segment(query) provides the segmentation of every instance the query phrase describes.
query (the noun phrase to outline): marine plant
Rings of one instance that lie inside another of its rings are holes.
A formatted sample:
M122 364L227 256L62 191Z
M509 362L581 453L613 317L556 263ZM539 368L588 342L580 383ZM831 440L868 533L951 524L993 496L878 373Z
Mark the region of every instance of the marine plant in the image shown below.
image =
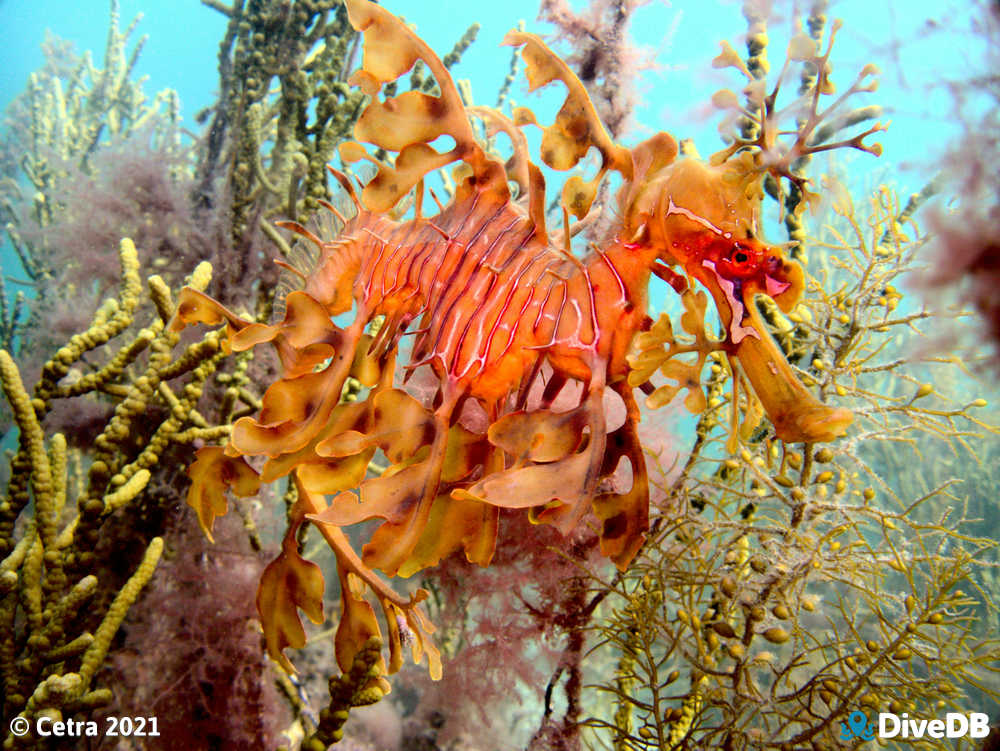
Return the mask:
M259 278L266 283L254 314L266 319L270 314L271 295L277 278L277 266L258 261L273 256L275 246L285 261L291 261L291 248L274 226L275 219L305 221L317 210L320 201L331 197L326 177L326 166L334 156L336 147L349 133L363 106L363 94L346 83L357 41L343 4L334 0L295 0L291 3L234 1L230 6L214 0L202 0L204 4L225 15L229 20L218 52L220 93L216 104L196 114L195 119L206 126L206 137L199 146L195 203L202 216L225 215L227 227L221 241L227 246L226 263L216 265L226 289L217 284L217 293L223 301L239 300L246 278ZM478 27L473 25L444 60L450 68L474 40ZM415 69L411 83L416 88L431 87L434 82Z
M6 234L22 263L22 274L3 277L29 287L11 307L3 289L4 346L11 358L4 371L4 422L14 446L2 507L3 633L4 728L15 718L95 719L103 726L102 711L114 712L126 682L101 673L119 648L120 630L135 633L124 620L140 589L161 588L159 580L148 581L162 549L173 559L177 542L170 526L177 495L174 466L185 462L192 442L219 434L195 408L217 347L209 340L182 349L180 359L159 315L172 315L170 287L205 253L185 195L189 149L179 142L179 100L169 89L147 101L135 69L145 39L128 48L138 17L123 31L118 26L118 4L113 0L103 67L97 67L90 52L77 56L69 43L50 37L43 46L46 66L30 76L28 90L8 107L3 136L2 214ZM18 739L4 731L7 746L44 744L31 736ZM148 294L159 313L142 307L142 279L149 277ZM114 251L123 232L136 232L140 247L130 240ZM121 285L119 299L98 301ZM169 259L196 260L173 267ZM195 275L205 283L206 266Z
M167 88L148 98L135 71L147 38L133 39L141 14L122 30L117 0L111 0L108 34L102 64L98 65L90 50L78 55L71 42L49 35L42 46L46 61L43 67L29 75L27 88L7 108L0 148L0 215L7 241L21 263L18 274L9 268L0 284L1 339L28 378L33 380L48 357L70 337L88 326L99 301L118 285L118 260L115 249L124 232L136 241L142 273L158 271L172 283L181 279L166 259L177 256L188 271L204 253L183 197L189 150L180 143L180 103L175 91ZM12 282L24 287L11 302L7 289ZM72 443L75 431L64 429Z
M161 278L152 275L146 283L153 310L141 310L142 287L137 249L128 238L120 246L122 274L120 295L103 302L90 327L67 342L46 365L29 395L10 353L0 350L0 379L19 431L19 447L10 460L10 478L0 508L0 575L2 583L0 672L4 687L3 715L7 726L14 717L65 719L108 703L112 691L93 683L126 612L151 577L163 550L163 538L154 536L146 545L140 535L115 529L126 518L141 527L141 515L134 512L158 462L176 446L220 436L229 429L209 427L194 408L220 356L219 338L213 335L185 347L179 358L174 352L178 337L166 325L175 312L171 292ZM58 401L113 399L115 412L85 458L61 433L45 434L44 418ZM81 363L96 352L106 353L107 361L95 371L81 372ZM210 267L204 263L192 275L189 283L202 288L210 281ZM9 733L4 748L35 741ZM124 570L135 570L127 581L116 585ZM110 545L116 564L112 565L107 550Z
M16 225L5 229L26 273L33 281L53 273L45 254L50 248L25 246L16 227L30 223L20 206L23 189L14 175L22 171L34 192L30 197L31 219L43 229L59 211L59 185L73 166L85 168L99 147L109 139L127 138L153 125L159 138L171 139L177 135L168 127L179 119L179 102L175 91L166 88L149 101L142 90L142 80L134 78L134 70L147 38L143 37L129 50L129 41L142 16L137 16L126 29L120 30L118 3L112 2L103 67L97 67L90 52L77 56L70 43L50 35L43 46L47 64L29 76L27 89L9 106L3 146L4 198L5 220Z
M995 292L1000 276L997 260L998 250L991 230L1000 215L1000 186L991 167L1000 155L1000 87L996 76L972 74L953 89L956 101L954 119L963 124L963 133L948 146L938 175L928 186L927 193L937 192L957 198L945 206L932 207L927 218L931 228L935 262L930 264L922 281L930 292L928 299L937 299L943 291L954 290L962 300L971 300L982 318L986 335L995 342L994 355L1000 355L1000 302ZM978 16L978 32L987 40L983 70L993 70L997 63L997 41L1000 36L1000 11L994 6L985 5ZM1000 359L993 357L994 371ZM988 103L984 108L979 106L984 99Z
M198 549L207 544L177 531L175 466L187 464L191 446L226 433L233 414L260 401L249 384L256 368L268 369L268 358L219 361L228 373L204 366L182 396L170 389L204 358L217 354L214 334L190 349L167 369L159 343L178 339L161 331L158 323L131 328L132 317L103 306L91 327L86 299L111 291L115 278L106 273L108 239L123 231L137 232L143 243L130 246L129 295L132 282L158 270L151 292L161 312L170 309L169 287L201 257L225 271L214 287L219 293L261 269L262 246L288 252L287 245L261 217L273 212L305 218L309 207L295 202L311 162L322 176L329 155L316 144L337 140L335 129L356 118L357 102L339 107L335 119L327 112L346 87L329 89L350 53L353 33L335 22L345 11L300 2L290 17L289 39L308 26L310 46L271 46L275 18L285 18L281 2L228 7L231 37L219 52L224 95L209 134L192 144L180 144L179 101L170 90L147 102L134 69L145 40L127 49L139 17L124 31L118 27L118 4L113 0L104 68L96 68L90 53L76 55L69 44L51 38L44 47L47 65L30 79L28 91L9 108L3 144L3 220L33 289L11 306L3 289L3 338L26 380L40 378L33 404L43 437L62 433L80 485L55 520L66 545L92 545L73 562L72 573L86 578L91 609L54 616L55 630L64 616L83 632L93 629L123 581L120 553L163 536L168 550L181 545L185 562L199 561ZM35 647L34 631L21 626L21 594L36 592L29 583L7 588L4 614L18 624L7 643L9 661L25 658L23 672L5 663L4 676L9 688L5 717L18 713L52 670L73 669L73 661L45 663L46 646ZM253 666L245 697L226 694L234 703L188 697L187 710L202 713L201 728L212 723L211 711L239 714L262 707L272 677L259 669L265 657L251 630L236 657L218 650L200 656L206 675ZM6 538L19 555L5 558L5 569L17 574L26 550L35 551L26 528L36 512L30 478L35 454L17 453L9 491L18 501L5 507ZM133 646L197 611L176 605L159 611L155 625L142 616L132 620L127 643ZM99 703L130 707L127 684L142 675L163 682L169 665L149 671L133 660L129 672L119 672L112 694L102 690ZM201 611L200 634L221 633L236 617L206 606ZM227 78L227 70L258 66L264 85L250 97L229 88L246 86L249 77ZM177 583L154 580L152 603L178 600ZM244 529L250 569L262 543L249 515ZM280 76L307 68L310 74L273 91L268 70ZM261 187L250 167L263 164L266 178L281 185L280 196ZM266 285L256 305L267 315L274 290ZM190 567L173 560L166 566L172 575L191 576ZM102 636L102 648L88 658L95 673L109 646ZM113 512L96 505L105 494L122 499ZM447 60L452 65L475 34L472 29ZM65 690L67 713L86 708ZM73 522L72 500L78 499L85 523ZM135 337L123 350L114 345L114 336ZM113 493L124 477L132 497ZM200 383L212 393L199 410ZM194 654L197 644L191 639L177 654ZM245 118L245 110L256 103L259 119ZM60 703L55 695L44 702L54 714ZM260 739L248 721L239 730ZM233 577L229 597L242 596ZM293 698L296 691L285 678L282 688ZM120 622L128 603L124 601L115 610ZM51 594L62 596L54 573ZM250 216L254 221L237 223L233 216ZM284 140L290 122L295 139ZM103 334L109 315L116 323ZM16 426L26 435L19 412ZM230 658L234 665L212 664Z
M596 658L614 666L615 679L596 679L588 706L604 708L587 721L592 746L607 748L833 748L870 739L869 726L852 720L859 711L872 721L880 711L924 719L991 709L996 701L995 569L998 544L976 514L998 434L995 415L969 388L983 389L957 356L938 356L928 345L943 317L967 314L916 307L907 291L923 274L920 261L932 236L914 221L915 212L936 188L933 183L903 205L885 184L858 206L833 169L821 178L823 223L807 232L804 213L785 224L807 271L805 299L785 316L762 298L757 302L803 381L827 399L851 404L857 424L844 440L828 447L777 440L758 426L760 408L748 394L723 393L727 364L715 360L694 447L678 470L657 488L650 539L626 574L610 578L592 568L593 601L603 603L593 625ZM767 20L749 12L748 58L763 62L746 95L753 111L753 87L767 69ZM637 348L658 351L676 346L672 334L663 344L640 334ZM818 43L827 20L815 7L808 26ZM941 748L941 740L926 736L905 740L905 747ZM842 113L844 123L872 117L871 109ZM741 104L726 92L714 100L726 110ZM702 333L699 326L686 326L680 344ZM745 135L751 117L734 121ZM981 741L966 737L960 747L978 747ZM743 424L738 442L730 426Z

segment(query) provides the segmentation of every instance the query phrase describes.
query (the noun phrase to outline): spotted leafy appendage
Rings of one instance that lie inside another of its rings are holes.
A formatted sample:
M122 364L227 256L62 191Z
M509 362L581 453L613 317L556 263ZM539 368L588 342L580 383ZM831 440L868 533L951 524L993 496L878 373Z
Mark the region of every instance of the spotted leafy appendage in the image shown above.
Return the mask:
M226 456L222 447L211 446L200 448L196 454L196 459L188 469L188 473L191 483L187 496L187 504L195 510L198 516L200 526L209 540L213 540L212 533L215 518L225 514L228 509L226 490L230 490L239 497L253 496L259 491L260 477L246 462L243 458Z
M300 608L311 621L318 624L323 622L323 604L324 579L317 565L301 557L295 549L296 543L293 535L291 540L287 537L280 555L266 567L259 584L256 602L261 621L269 655L288 672L294 672L294 668L283 652L285 647L302 648L306 642L306 635L298 613Z

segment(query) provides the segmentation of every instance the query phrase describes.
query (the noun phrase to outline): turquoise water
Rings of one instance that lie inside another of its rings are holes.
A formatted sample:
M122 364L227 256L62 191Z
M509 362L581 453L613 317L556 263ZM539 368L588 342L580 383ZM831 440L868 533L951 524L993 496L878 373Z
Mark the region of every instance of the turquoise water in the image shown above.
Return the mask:
M830 3L829 17L845 21L835 51L835 81L845 88L863 64L874 61L883 71L880 91L870 98L884 105L893 127L882 138L887 162L919 165L934 157L946 140L960 133L953 120L954 105L946 83L961 79L982 66L984 43L970 30L974 5L966 2L897 2L852 0ZM694 137L701 151L709 154L719 144L707 100L717 88L739 85L732 71L713 71L709 66L723 38L737 44L746 27L738 2L655 2L637 9L631 31L635 43L646 50L653 66L637 73L641 104L635 118L643 130L667 130L680 137ZM140 2L125 0L120 5L121 26L126 26L138 13L144 15L133 38L149 35L137 69L148 77L147 96L169 86L179 92L186 124L194 129L193 113L212 102L217 80L217 45L226 25L223 15L197 2ZM530 0L509 0L498 4L458 1L402 0L385 4L416 25L421 37L443 55L472 23L482 24L479 38L454 71L456 77L470 79L477 101L491 104L507 70L509 52L497 47L506 31L523 19L529 32L551 34L551 26L536 22L537 3ZM8 0L0 4L0 26L4 31L0 100L4 104L24 88L28 74L44 63L40 47L46 29L75 43L78 50L92 49L98 61L102 58L108 23L108 3L95 0L74 3L57 0ZM779 64L791 24L779 20L771 23L771 65ZM919 189L919 178L907 180L904 189ZM527 104L519 81L513 95Z

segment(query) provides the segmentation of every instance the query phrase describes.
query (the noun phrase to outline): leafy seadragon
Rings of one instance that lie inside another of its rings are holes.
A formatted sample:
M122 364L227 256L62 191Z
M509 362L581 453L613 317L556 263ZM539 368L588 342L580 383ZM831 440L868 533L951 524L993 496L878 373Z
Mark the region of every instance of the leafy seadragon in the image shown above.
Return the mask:
M406 577L458 551L485 567L493 554L501 509L527 509L533 520L570 532L590 511L599 519L601 552L624 570L642 545L648 525L649 481L636 427L641 415L633 393L671 353L650 362L630 351L639 332L654 344L670 338L647 317L650 274L658 274L684 294L689 313L704 315L705 294L691 291L695 279L711 293L725 331L722 339L698 338L699 364L684 376L697 387L700 365L710 350L723 351L760 400L778 437L786 441L830 441L843 434L853 416L818 402L799 381L761 322L753 297L767 294L786 312L799 301L805 281L801 268L759 237L764 175L797 179L788 168L794 158L826 147L809 143L817 123L818 91L827 89L827 54L800 53L821 71L809 118L788 150L777 151L769 98L759 110L759 139L738 143L709 162L679 155L674 137L660 132L631 150L612 141L578 77L536 36L512 30L504 42L521 48L532 90L559 80L568 92L554 123L543 128L528 109L518 109L511 118L485 108L466 109L446 68L426 44L385 8L364 0L347 0L350 22L364 34L363 65L350 80L371 97L341 155L346 162L370 159L378 171L359 193L343 173L330 169L358 210L335 239L321 239L295 222L282 224L320 247L319 264L287 298L284 319L271 325L244 320L200 292L183 290L174 326L226 324L230 348L241 352L268 341L276 348L284 374L266 390L259 416L237 420L227 446L202 448L192 466L190 500L208 534L215 516L226 511L225 490L252 495L262 483L289 476L298 491L281 554L264 573L257 601L271 655L290 668L282 648L305 644L298 609L321 621L323 580L318 567L300 556L296 536L307 521L317 527L337 556L343 609L335 643L338 662L345 672L369 637L382 635L369 595L381 605L388 634L390 673L401 667L403 643L412 645L414 662L426 652L433 677L442 669L420 603L426 591L403 598L374 572ZM548 237L544 177L529 157L523 127L542 127L541 159L555 170L572 170L593 147L601 158L595 178L570 177L562 191L563 236ZM589 218L601 182L611 170L621 175L616 224L582 259L570 252L570 217ZM406 374L423 365L433 372L437 393L429 407L394 384L402 336L413 335ZM456 162L457 190L433 217L423 215L424 177ZM420 60L434 76L441 94L412 91L381 99L382 86L406 74ZM510 138L513 154L506 162L483 148L469 116ZM359 556L343 528L372 519L382 519ZM602 400L610 388L625 404L625 422L609 431ZM631 488L608 493L608 480L624 459L631 465ZM365 398L348 403L340 399L349 376L368 387ZM389 466L380 476L366 479L369 463L380 450ZM374 158L359 142L397 153L392 165ZM413 196L413 219L395 219L406 196ZM560 394L573 396L576 406L560 412L552 407ZM342 329L331 318L354 309L354 321ZM455 141L444 153L431 146L443 135ZM860 140L879 126L843 144L874 151ZM259 474L245 459L264 458Z

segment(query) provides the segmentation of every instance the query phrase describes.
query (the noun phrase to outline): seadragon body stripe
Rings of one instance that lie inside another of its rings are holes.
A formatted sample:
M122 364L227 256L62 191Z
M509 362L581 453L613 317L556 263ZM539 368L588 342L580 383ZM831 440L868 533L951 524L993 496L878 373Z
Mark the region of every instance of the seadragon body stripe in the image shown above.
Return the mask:
M384 349L405 333L415 335L408 370L430 363L442 378L474 396L491 399L502 396L485 375L494 368L509 367L508 358L514 357L523 363L517 370L530 373L543 351L557 347L594 352L601 332L591 282L585 269L542 241L522 209L515 204L484 205L476 194L467 201L450 205L434 219L434 226L424 217L401 222L364 211L346 225L339 240L328 245L332 252L352 254L361 260L355 285L360 304L369 316L384 315L391 330L379 334ZM507 394L522 386L521 379L502 387ZM581 286L582 295L570 294L569 285ZM409 324L420 318L419 328L407 332Z

